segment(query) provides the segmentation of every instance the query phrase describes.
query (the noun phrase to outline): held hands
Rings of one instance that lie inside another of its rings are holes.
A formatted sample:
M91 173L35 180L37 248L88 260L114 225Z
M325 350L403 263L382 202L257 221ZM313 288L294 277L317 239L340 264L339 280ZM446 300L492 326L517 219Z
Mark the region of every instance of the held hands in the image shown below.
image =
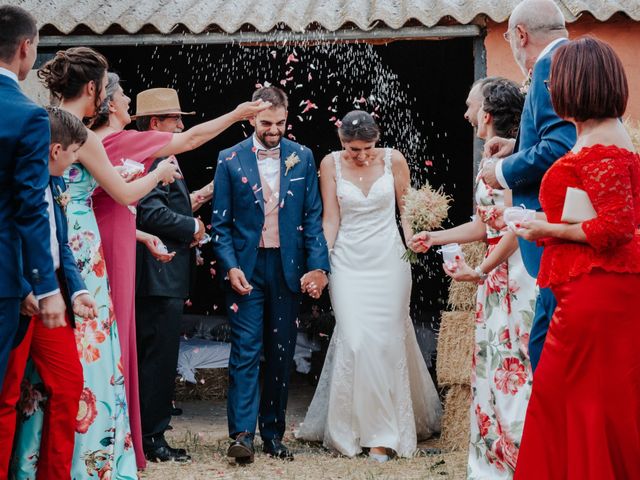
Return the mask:
M455 263L451 265L443 264L443 268L446 274L454 280L457 281L474 282L479 283L481 280L479 274L474 270L466 263L464 259L457 259Z
M316 299L320 298L321 294L328 283L328 279L326 273L321 270L314 270L306 273L300 280L302 293L308 293L311 298Z
M416 253L423 253L430 249L433 244L434 239L431 232L423 231L414 235L408 240L407 245L409 249Z
M271 102L265 102L260 99L253 102L245 102L238 105L232 112L237 121L246 120L256 116L258 113L271 107Z
M55 294L39 300L40 317L43 323L46 328L54 328L66 326L65 311L66 309L64 301L60 293Z
M246 295L250 293L253 288L248 282L243 272L238 268L231 268L228 273L228 277L231 285L234 291L240 295Z
M172 160L176 157L171 156L159 162L157 168L149 173L155 175L158 182L162 182L163 186L167 185L182 177L178 171L178 166Z
M553 236L553 224L546 221L546 215L545 219L539 218L516 225L515 234L528 241L535 241L541 238Z
M72 308L75 315L82 318L95 319L98 315L97 307L94 299L89 293L84 293L79 295L74 299Z
M190 193L190 198L193 212L197 211L201 206L210 201L213 195L213 182L210 183L198 190Z

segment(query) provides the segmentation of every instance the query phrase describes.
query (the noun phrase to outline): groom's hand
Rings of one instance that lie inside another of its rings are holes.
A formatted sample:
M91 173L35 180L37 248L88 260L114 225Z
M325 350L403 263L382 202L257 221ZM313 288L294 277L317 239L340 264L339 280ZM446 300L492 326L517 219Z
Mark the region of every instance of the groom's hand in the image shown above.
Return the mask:
M241 295L246 295L250 293L253 288L248 282L243 272L238 268L231 268L228 273L229 280L234 291Z
M301 279L301 289L303 293L308 293L311 298L317 299L321 296L322 292L328 283L328 279L326 273L322 270L315 270L306 273Z

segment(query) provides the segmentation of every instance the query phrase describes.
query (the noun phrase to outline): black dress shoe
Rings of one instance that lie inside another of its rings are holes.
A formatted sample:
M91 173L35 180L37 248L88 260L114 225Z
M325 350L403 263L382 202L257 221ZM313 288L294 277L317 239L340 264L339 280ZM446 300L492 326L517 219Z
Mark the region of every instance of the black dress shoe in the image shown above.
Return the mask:
M230 445L228 449L227 456L235 459L239 463L252 463L254 460L254 453L255 453L252 436L248 432L244 432L237 435L234 441Z
M156 462L164 462L168 461L183 462L187 462L191 460L191 457L182 449L174 449L168 446L161 446L145 451L145 456L149 461Z
M293 453L278 439L274 439L270 440L264 440L263 447L263 451L268 455L277 458L290 461L294 460Z

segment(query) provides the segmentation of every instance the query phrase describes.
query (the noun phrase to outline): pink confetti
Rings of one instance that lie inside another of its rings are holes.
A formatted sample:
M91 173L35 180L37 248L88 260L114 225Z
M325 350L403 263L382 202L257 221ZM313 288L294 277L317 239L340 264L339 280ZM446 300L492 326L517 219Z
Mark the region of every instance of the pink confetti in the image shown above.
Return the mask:
M341 120L337 120L335 123L335 125L338 129L339 128L342 126L342 122Z
M288 77L290 76L294 69L293 65L292 67L291 67L286 71L285 76Z
M334 116L333 116L329 119L330 122L334 122L338 119Z
M293 128L291 124L290 123L287 127L288 132L289 131L293 129L291 128Z
M243 176L241 179L242 183L244 184L248 183L248 181L247 177Z
M284 206L284 201L283 199L280 203L280 208L283 208Z
M429 160L426 160L425 163L425 165L430 166L434 165L433 164L433 162Z
M296 141L296 137L292 134L291 133L287 135L289 139L294 140L292 141Z
M360 104L366 103L368 101L362 96L361 95L360 99L357 99L354 101Z
M254 145L251 149L252 152L255 153L256 153L257 149L256 145L255 147Z
M214 268L210 268L210 273L212 277L216 275L216 270Z
M237 313L238 309L238 307L236 303L233 303L230 308L234 313Z
M287 58L286 63L287 65L291 63L298 63L299 61L296 57L294 53L291 53Z
M310 72L308 75L308 80L309 82L312 81L312 76Z
M190 299L188 299L185 301L185 305L188 307L191 307L192 305L192 303Z
M264 86L260 83L256 83L255 86L256 89L259 89L263 87Z
M306 104L306 106L302 112L303 114L311 110L312 109L318 109L317 105L310 100L306 100L302 102L302 104Z

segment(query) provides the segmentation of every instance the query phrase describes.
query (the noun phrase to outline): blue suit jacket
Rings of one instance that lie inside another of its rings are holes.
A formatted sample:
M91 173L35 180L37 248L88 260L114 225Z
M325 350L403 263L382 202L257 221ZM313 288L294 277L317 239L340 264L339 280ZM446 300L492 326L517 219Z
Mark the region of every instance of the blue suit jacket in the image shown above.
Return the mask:
M27 279L36 295L54 291L58 286L53 269L53 263L50 252L50 232L45 193L49 178L48 163L50 134L48 116L45 110L35 104L24 95L16 82L4 75L0 75L0 249L3 258L0 264L0 298L21 297L23 272L27 273Z
M264 202L256 156L252 150L254 141L250 138L220 153L214 181L212 225L213 249L222 270L226 273L232 268L239 267L250 282L255 267L264 220ZM300 292L300 278L308 271L318 269L329 271L328 251L322 228L322 206L318 188L317 171L312 152L308 148L282 138L281 143L281 164L279 197L281 201L278 217L281 259L284 274L287 285L292 292ZM300 161L286 173L285 160L295 152Z
M502 172L513 193L513 205L522 204L531 209L540 210L539 191L541 180L545 173L555 161L567 153L576 142L576 133L574 125L558 117L553 108L550 95L544 83L549 77L553 51L564 42L559 42L551 51L537 61L533 70L531 83L522 114L515 153L504 159L502 165ZM520 239L520 246L525 266L532 276L537 277L542 250L533 243Z
M60 280L59 285L63 298L66 304L68 316L71 320L71 326L75 327L73 311L71 299L74 294L86 289L72 252L68 242L68 226L66 214L61 206L55 201L55 197L66 190L66 186L63 177L51 176L49 183L54 201L53 205L56 228L56 236L59 246L60 268L58 272L58 276ZM18 344L26 332L28 326L28 322L21 322L16 338ZM23 276L22 282L23 286L22 298L24 298L32 291L31 286Z

